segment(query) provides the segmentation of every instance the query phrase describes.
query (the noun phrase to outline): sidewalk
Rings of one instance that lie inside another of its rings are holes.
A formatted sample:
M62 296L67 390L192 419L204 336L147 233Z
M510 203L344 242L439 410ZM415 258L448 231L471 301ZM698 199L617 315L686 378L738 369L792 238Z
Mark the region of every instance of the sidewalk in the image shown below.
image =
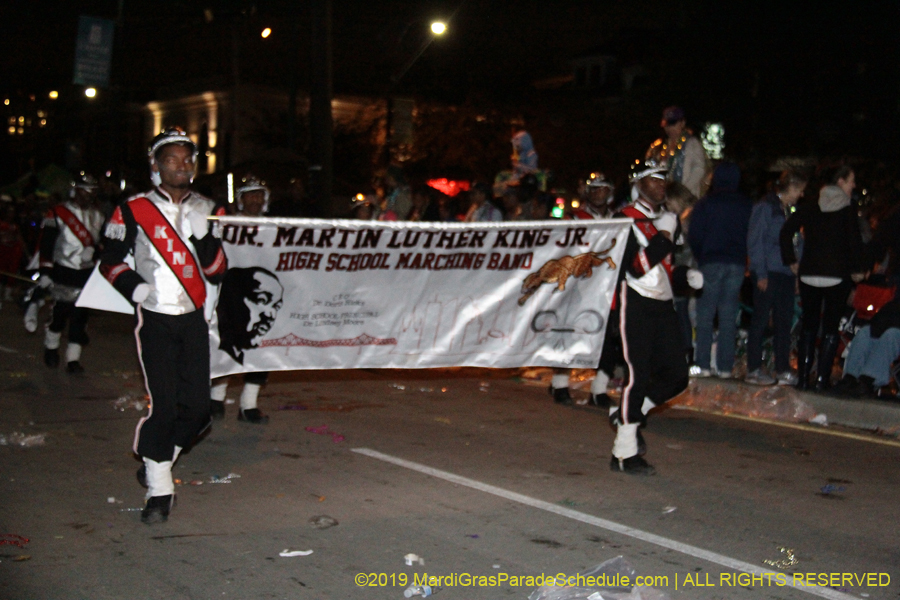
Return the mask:
M801 392L790 386L759 386L746 384L737 379L692 378L688 390L669 404L673 408L728 415L735 415L764 420L821 426L837 426L864 430L892 438L900 438L900 402L867 399L863 400L828 396L811 392ZM599 410L587 404L587 393L595 371L581 368L570 375L570 387L577 407L594 411ZM524 383L545 389L549 386L552 368L520 368L516 374ZM617 394L610 390L610 395L615 398Z
M855 399L835 397L811 392L801 392L789 387L785 393L810 406L816 414L825 414L828 425L837 425L877 432L893 437L900 437L900 402L868 399ZM745 397L757 395L766 390L777 390L777 388L749 385L737 380L721 380L711 379L691 379L691 385L708 393L713 393L716 387L727 393Z

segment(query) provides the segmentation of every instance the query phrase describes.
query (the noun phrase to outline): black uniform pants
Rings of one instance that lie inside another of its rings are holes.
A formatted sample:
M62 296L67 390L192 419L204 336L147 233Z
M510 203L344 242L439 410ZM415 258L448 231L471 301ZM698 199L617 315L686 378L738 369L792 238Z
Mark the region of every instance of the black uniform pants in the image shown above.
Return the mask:
M86 326L88 319L88 308L76 307L74 302L56 301L53 307L51 320L48 327L51 332L56 333L60 333L64 330L67 320L69 324L68 342L78 344L83 346L88 344L88 337L86 331Z
M263 386L268 382L269 372L252 372L250 373L246 373L243 378L244 382L258 385Z
M681 344L681 333L677 315L672 301L655 300L642 296L623 282L620 292L621 305L620 312L620 328L622 335L624 357L630 373L629 383L623 391L619 416L625 424L643 422L642 408L645 398L649 398L654 404L659 405L673 398L687 388L689 378L687 362Z
M608 377L612 378L617 365L624 364L621 338L618 326L619 318L617 309L611 311L605 334L603 345L601 351L601 357L597 368L605 373Z
M136 312L137 321L136 334L138 355L144 374L150 400L149 414L138 423L134 451L141 456L159 462L172 460L175 444L186 449L210 423L210 362L208 326L201 309L184 315L169 315L143 310L139 305Z

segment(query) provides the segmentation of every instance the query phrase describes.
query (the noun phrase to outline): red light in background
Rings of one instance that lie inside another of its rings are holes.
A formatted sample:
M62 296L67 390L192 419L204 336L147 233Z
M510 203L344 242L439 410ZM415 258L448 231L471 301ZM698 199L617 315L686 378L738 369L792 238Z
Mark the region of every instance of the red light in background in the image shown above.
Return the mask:
M426 182L428 186L440 191L448 196L453 197L464 191L469 191L471 183L469 181L459 180L449 180L445 178L440 179L433 179Z

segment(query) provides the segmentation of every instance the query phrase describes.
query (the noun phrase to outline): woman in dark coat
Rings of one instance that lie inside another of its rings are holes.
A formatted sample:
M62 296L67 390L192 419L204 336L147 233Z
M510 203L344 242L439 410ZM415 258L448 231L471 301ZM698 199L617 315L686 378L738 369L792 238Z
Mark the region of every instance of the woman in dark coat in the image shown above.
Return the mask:
M783 262L800 276L799 288L803 312L801 336L798 355L798 389L808 389L817 335L821 325L822 339L819 347L816 390L822 391L830 387L831 372L839 341L839 321L846 307L852 284L863 279L864 250L856 210L851 202L850 195L855 187L855 174L850 166L842 166L836 169L820 192L818 202L802 205L786 222L781 231L780 242ZM802 230L803 250L798 266L793 236Z

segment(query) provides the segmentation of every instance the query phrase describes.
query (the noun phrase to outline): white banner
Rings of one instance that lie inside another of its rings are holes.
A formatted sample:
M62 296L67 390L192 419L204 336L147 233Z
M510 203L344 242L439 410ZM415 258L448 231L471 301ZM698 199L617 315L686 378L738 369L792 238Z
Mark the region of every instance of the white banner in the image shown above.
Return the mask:
M211 320L211 370L214 377L240 372L338 368L419 368L463 366L509 368L523 365L592 368L597 366L631 220L511 222L472 224L223 217L223 241L229 264Z

